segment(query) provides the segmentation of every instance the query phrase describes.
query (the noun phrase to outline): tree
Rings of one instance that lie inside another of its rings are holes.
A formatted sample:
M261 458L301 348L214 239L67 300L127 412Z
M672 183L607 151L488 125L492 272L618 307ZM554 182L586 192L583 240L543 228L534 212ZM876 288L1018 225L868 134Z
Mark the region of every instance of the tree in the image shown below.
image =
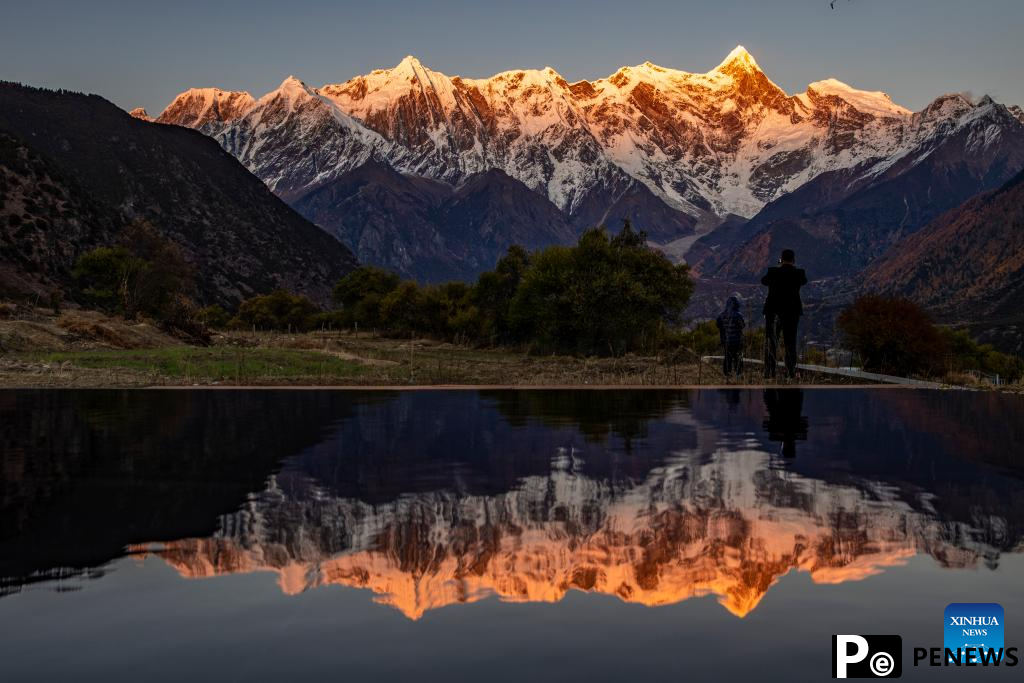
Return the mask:
M616 354L652 346L659 338L665 327L678 325L694 288L686 265L674 265L661 253L647 247L645 234L634 232L627 220L620 234L610 239L604 227L583 232L575 247L551 247L535 255L523 276L510 307L510 321L519 336L543 347L578 353Z
M385 296L380 304L381 322L388 331L403 336L411 336L417 333L425 333L431 326L431 317L428 312L428 299L416 283L409 281L403 281L399 286Z
M333 290L333 301L342 305L345 316L349 323L359 325L365 328L375 328L381 326L380 305L385 296L396 289L402 280L395 274L374 266L361 266L338 281Z
M422 335L490 344L526 343L538 349L590 354L616 354L655 346L668 328L678 326L693 289L686 265L673 265L663 254L647 247L645 233L634 231L627 220L621 232L611 238L603 228L586 231L575 246L553 246L531 255L520 246L512 246L491 271L483 273L474 286L456 282L423 287L371 266L358 269L337 284L334 298L365 325L371 321L396 336Z
M203 324L211 328L218 329L222 329L228 326L231 317L225 309L218 304L214 304L200 309L196 313L196 319Z
M243 302L239 308L236 323L248 327L271 330L308 331L315 326L320 309L307 297L282 290L277 290L269 294L252 297Z
M473 289L468 303L476 310L472 313L468 312L461 313L460 324L474 327L477 336L480 340L492 343L506 343L514 339L509 314L511 304L524 274L530 266L530 257L527 251L519 245L511 245L504 256L499 259L494 270L482 273Z
M892 298L876 295L864 295L859 297L838 316L837 325L846 345L860 356L865 369L875 371L902 375L921 374L937 374L942 372L949 347L940 330L920 305L904 298Z
M180 298L186 295L191 285L192 271L178 247L158 233L149 222L137 221L128 226L117 245L98 248L79 256L72 273L80 284L84 295L100 308L119 312L128 319L134 319L140 312L161 319L172 311L180 313Z

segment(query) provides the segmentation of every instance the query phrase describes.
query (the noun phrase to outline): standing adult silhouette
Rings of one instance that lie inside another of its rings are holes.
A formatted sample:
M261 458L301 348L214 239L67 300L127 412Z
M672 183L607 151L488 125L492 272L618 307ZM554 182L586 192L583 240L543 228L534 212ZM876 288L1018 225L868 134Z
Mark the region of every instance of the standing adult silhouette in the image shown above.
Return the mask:
M760 282L769 289L763 309L766 322L766 342L764 362L765 378L774 377L776 372L778 335L781 330L785 345L785 358L786 374L789 379L795 377L797 354L797 337L799 321L803 311L799 288L808 283L805 271L795 266L795 252L789 248L782 251L778 266L770 267Z

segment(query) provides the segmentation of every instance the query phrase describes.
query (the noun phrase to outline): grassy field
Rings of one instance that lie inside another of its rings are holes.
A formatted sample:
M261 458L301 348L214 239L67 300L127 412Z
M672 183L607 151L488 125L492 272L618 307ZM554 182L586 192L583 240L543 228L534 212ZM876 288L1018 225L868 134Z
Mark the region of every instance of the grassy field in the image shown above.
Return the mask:
M221 335L211 347L171 346L135 349L82 349L19 352L0 360L0 386L120 386L263 385L268 386L325 385L340 386L402 385L637 386L707 385L726 383L716 363L681 362L670 356L628 356L617 358L586 358L567 356L535 356L507 349L475 349L427 340L392 340L368 335L330 334L238 336ZM752 366L741 383L761 384L760 369ZM803 383L848 383L826 376L806 376Z
M55 315L38 309L28 317L0 320L0 387L99 387L241 385L286 386L375 386L480 385L503 386L654 386L726 384L717 363L698 363L695 355L680 352L612 358L532 355L517 349L482 349L423 339L402 340L345 332L294 334L224 331L214 334L211 347L185 346L143 322L130 322L93 312L75 311ZM804 384L852 383L833 377L809 374L801 379ZM763 384L758 367L751 367L739 383Z
M357 362L314 351L280 348L180 347L149 349L72 351L41 354L37 358L40 363L96 370L124 370L152 376L157 384L162 380L179 380L183 382L247 384L310 382L320 384L351 380L363 370L363 366Z

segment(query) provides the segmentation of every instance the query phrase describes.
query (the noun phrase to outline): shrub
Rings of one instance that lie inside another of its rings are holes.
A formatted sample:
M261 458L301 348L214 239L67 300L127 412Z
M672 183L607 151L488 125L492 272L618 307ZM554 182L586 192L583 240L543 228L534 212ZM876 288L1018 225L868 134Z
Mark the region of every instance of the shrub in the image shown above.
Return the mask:
M691 351L698 356L710 355L721 352L720 336L715 321L704 321L675 337L679 345Z
M81 293L98 308L121 313L126 319L134 319L140 312L161 320L173 310L177 315L177 301L190 289L192 272L177 245L164 238L148 223L140 221L132 224L127 228L118 245L98 248L84 254L77 259L72 273L82 288Z
M811 346L805 349L803 362L814 365L827 366L828 362L827 356L824 350L816 346Z
M877 295L862 295L838 316L837 325L846 345L860 356L864 368L868 370L902 375L923 374L934 375L942 373L948 345L943 334L923 309L912 301L902 298L890 298Z
M949 350L952 371L961 372L973 370L992 375L996 375L1008 382L1018 381L1024 374L1024 360L998 351L988 344L980 344L970 336L966 330L941 329Z
M199 309L195 315L197 320L209 328L218 329L226 328L229 324L231 317L229 313L219 305L215 304Z
M243 302L239 308L237 319L237 323L244 327L253 327L264 330L295 331L307 331L315 327L317 316L320 312L319 308L305 296L294 294L284 290L277 290L269 294L256 296Z

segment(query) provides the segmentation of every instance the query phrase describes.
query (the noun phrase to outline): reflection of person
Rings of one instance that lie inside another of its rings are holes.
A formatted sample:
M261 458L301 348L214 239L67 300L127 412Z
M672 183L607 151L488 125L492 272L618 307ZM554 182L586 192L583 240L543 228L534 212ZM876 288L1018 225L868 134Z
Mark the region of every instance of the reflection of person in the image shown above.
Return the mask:
M742 374L742 349L745 320L740 310L740 303L738 295L734 294L727 299L725 307L716 320L724 355L723 364L723 373L727 379L734 374L738 377Z
M784 249L777 267L770 267L760 283L769 288L763 310L766 321L766 345L764 363L765 377L774 377L776 370L777 346L780 329L785 343L785 361L787 378L795 377L797 346L797 332L799 320L803 312L802 302L800 296L800 288L807 283L805 270L795 267L795 253L790 249Z
M796 440L807 440L808 420L802 413L803 399L804 395L802 389L780 389L770 388L764 390L764 400L768 415L763 422L763 428L768 432L769 440L775 442L782 442L782 455L786 457L794 457L796 453Z
M738 389L720 389L719 392L723 397L730 413L734 413L738 412L742 395Z

